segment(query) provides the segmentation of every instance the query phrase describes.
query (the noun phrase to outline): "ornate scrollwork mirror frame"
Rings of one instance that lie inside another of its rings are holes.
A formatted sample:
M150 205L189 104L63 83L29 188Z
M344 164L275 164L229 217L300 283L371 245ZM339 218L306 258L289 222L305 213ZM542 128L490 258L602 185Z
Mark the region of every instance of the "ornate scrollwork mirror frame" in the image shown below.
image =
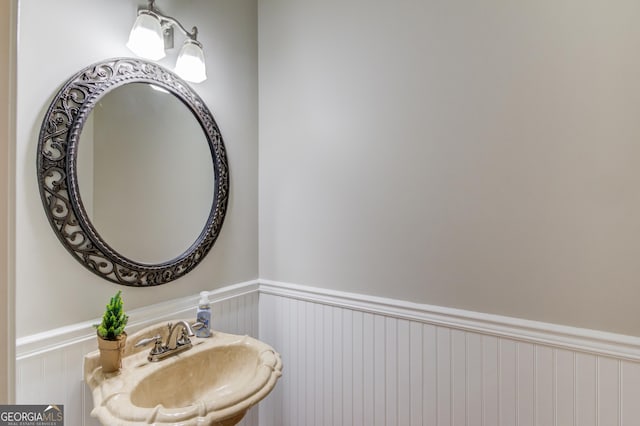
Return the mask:
M180 278L199 264L214 245L222 227L228 203L229 185L229 173L225 147L218 126L203 100L178 76L157 64L133 58L115 58L96 63L83 69L66 82L54 98L45 116L40 132L37 153L37 175L41 198L49 221L55 233L66 249L84 266L102 278L123 285L140 287L160 285ZM212 156L215 182L212 206L208 218L195 242L180 256L162 263L154 264L141 263L123 256L109 246L95 229L83 206L79 191L77 172L77 155L80 134L89 115L100 99L112 90L130 83L147 83L159 86L180 99L191 111L203 129Z

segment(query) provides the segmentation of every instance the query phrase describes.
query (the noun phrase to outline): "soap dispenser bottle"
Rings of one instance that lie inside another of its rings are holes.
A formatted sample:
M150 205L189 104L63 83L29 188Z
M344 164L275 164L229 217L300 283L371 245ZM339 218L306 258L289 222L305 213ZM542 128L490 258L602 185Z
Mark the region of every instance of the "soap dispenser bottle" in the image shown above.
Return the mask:
M204 325L195 331L196 336L202 338L211 336L211 308L209 303L208 294L210 294L206 291L202 291L200 294L201 297L198 306L196 318L197 322L198 322Z

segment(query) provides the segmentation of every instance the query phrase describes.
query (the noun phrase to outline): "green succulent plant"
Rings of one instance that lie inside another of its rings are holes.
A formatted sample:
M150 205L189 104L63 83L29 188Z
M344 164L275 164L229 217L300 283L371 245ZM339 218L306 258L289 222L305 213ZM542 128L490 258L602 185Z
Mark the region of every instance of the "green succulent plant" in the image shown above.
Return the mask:
M102 318L102 323L96 326L98 334L103 338L107 340L117 340L120 335L124 332L124 329L128 321L128 317L123 310L123 302L121 296L121 292L119 290L115 296L111 297L110 302L106 305L106 309Z

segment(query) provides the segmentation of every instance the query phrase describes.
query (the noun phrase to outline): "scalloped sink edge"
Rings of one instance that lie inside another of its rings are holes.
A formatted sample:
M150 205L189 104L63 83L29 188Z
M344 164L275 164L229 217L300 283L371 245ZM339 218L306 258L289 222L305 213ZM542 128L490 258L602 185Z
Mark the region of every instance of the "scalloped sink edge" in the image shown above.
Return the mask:
M239 422L248 409L268 395L282 374L282 361L280 355L270 346L254 338L217 332L210 338L192 338L193 348L157 362L150 362L146 359L150 348L134 348L133 344L143 338L160 334L166 339L166 323L161 323L144 329L128 337L120 372L103 374L100 364L98 350L84 356L84 378L93 393L94 408L90 414L105 425L166 425L170 424L231 426Z

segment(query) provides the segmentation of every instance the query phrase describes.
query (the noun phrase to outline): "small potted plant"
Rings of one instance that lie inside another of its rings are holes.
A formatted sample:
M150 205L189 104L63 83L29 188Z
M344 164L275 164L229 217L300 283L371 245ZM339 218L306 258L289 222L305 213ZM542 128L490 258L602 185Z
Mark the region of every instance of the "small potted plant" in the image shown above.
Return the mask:
M123 310L123 303L120 290L116 295L112 297L106 307L101 323L97 326L98 345L100 352L100 357L103 373L109 373L118 371L121 367L122 357L124 350L127 335L124 329L128 321L128 317Z

